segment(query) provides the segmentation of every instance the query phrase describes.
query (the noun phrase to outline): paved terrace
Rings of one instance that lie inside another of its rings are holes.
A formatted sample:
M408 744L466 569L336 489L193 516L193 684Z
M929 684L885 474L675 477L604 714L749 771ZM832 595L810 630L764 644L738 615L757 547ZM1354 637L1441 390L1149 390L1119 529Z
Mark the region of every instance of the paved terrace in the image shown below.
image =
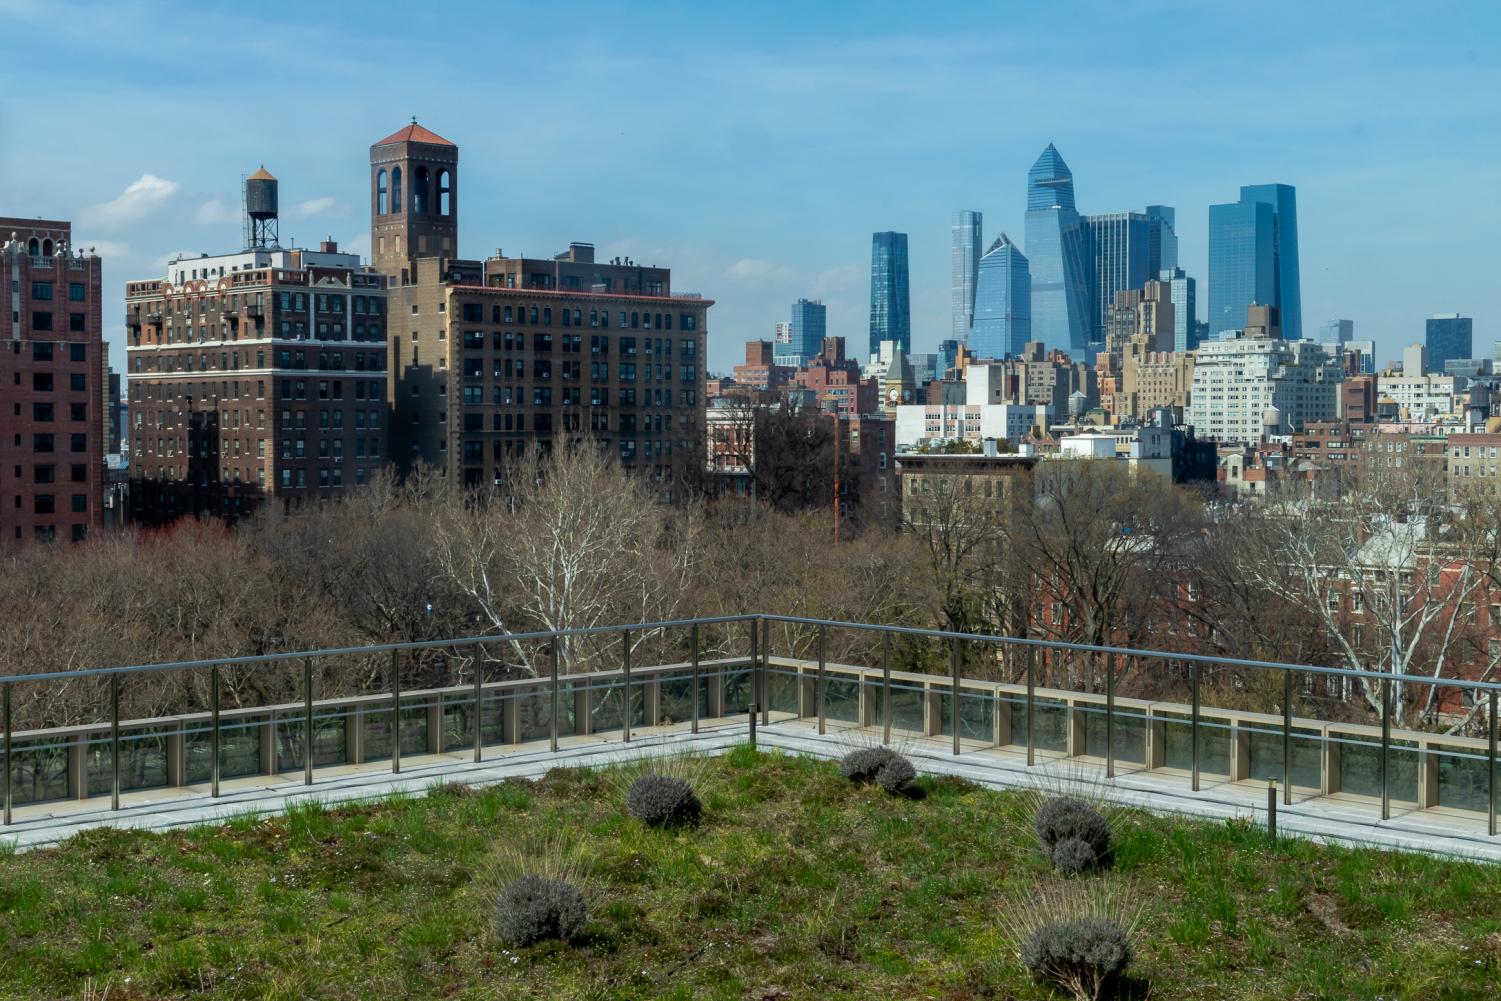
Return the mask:
M263 708L237 722L227 712L218 724L228 734L256 735L262 751L262 773L208 781L185 781L118 792L118 809L91 778L91 795L78 796L78 778L67 797L16 805L0 836L21 850L51 845L83 830L106 826L161 830L216 823L237 815L279 813L302 801L350 805L396 795L422 795L437 783L491 784L514 778L536 779L552 768L601 766L631 757L685 752L715 754L751 739L751 716L726 707L746 704L758 688L772 708L756 715L755 739L761 749L836 759L854 747L879 743L889 723L892 744L909 756L921 773L957 775L988 787L1076 790L1155 813L1265 823L1268 805L1266 777L1266 742L1286 751L1294 781L1290 804L1277 797L1278 833L1322 840L1501 862L1501 837L1488 836L1487 811L1443 805L1445 772L1452 791L1455 766L1486 762L1476 740L1428 747L1396 737L1414 768L1393 770L1393 786L1402 789L1384 808L1379 794L1340 791L1341 776L1373 754L1375 728L1294 720L1298 749L1278 733L1282 718L1202 708L1197 790L1182 744L1192 706L1114 700L1113 740L1119 751L1109 764L1100 755L1102 697L987 682L962 681L959 742L953 739L952 680L867 668L774 657L760 659L759 679L746 659L672 665L565 678L565 699L546 690L547 679L484 685L485 715L496 714L480 746L438 751L434 744L455 734L443 716L473 696L472 686L396 695L402 714L426 715L428 751L369 761L360 751L373 749L365 718L391 712L392 695L316 703L320 729L327 718L347 739L342 762L272 772L268 758L277 727L298 726L313 703ZM159 721L132 721L166 749L167 778L191 775L183 759L203 720L201 715L176 718L177 737ZM589 733L592 703L619 695L623 683L639 702L629 736L619 725ZM109 737L94 726L47 737L49 747L64 747L75 776L90 771L82 762ZM538 735L535 721L525 725L526 699L566 707L564 728L587 732ZM700 719L675 723L663 718L671 685L699 692ZM1025 720L1032 722L1038 746L1012 742ZM37 734L17 733L16 755L41 745Z

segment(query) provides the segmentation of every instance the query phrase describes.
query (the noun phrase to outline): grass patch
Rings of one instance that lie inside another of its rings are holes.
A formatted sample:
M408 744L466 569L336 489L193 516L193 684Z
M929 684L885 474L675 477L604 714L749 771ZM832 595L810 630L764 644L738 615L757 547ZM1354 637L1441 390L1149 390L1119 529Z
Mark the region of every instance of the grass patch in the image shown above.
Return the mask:
M1048 863L1017 817L1022 799L949 778L922 777L923 798L898 798L841 781L835 764L739 749L703 765L703 822L698 829L650 830L626 816L614 775L597 770L555 771L536 783L515 781L477 790L442 787L427 796L346 809L307 802L281 817L237 818L224 826L155 834L121 830L89 831L52 850L0 855L0 997L108 997L113 1001L163 997L366 999L370 997L705 999L1048 997L1003 947L1004 916L1048 878ZM1129 812L1116 827L1114 879L1128 879L1147 907L1133 972L1150 983L1153 998L1483 997L1501 980L1501 867L1286 840L1272 846L1249 825L1193 823ZM583 876L591 922L580 942L505 950L489 931L497 853L551 834L566 835Z

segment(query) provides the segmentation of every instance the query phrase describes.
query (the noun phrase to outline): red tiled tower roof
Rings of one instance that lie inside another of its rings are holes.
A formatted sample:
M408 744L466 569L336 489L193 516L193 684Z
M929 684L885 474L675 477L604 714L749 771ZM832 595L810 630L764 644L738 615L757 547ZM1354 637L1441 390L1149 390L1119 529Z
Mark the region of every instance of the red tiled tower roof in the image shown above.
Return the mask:
M445 146L454 146L455 144L417 123L414 118L412 123L374 144L378 146L401 142L415 142Z

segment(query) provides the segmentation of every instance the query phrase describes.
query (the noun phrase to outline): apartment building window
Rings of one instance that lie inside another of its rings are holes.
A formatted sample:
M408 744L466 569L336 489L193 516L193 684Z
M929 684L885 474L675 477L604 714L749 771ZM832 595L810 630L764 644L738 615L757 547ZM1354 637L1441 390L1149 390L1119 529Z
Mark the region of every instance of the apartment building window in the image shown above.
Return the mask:
M88 498L87 494L73 494L71 497L71 508L74 513L86 513L88 509Z
M86 289L84 283L69 283L69 300L75 302L83 302L86 298Z
M53 285L51 282L39 281L33 281L31 287L31 296L32 300L47 301L53 300Z
M34 498L34 513L39 514L50 514L55 513L55 497L51 494L37 494Z

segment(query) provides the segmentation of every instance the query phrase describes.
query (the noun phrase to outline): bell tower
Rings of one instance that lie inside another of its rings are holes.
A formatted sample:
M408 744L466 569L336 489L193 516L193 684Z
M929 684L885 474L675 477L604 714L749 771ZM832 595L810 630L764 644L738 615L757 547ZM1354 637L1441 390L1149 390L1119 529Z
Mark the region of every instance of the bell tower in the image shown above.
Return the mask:
M457 188L458 146L417 123L414 116L411 123L371 146L371 257L375 268L400 284L413 259L425 257L457 257Z

